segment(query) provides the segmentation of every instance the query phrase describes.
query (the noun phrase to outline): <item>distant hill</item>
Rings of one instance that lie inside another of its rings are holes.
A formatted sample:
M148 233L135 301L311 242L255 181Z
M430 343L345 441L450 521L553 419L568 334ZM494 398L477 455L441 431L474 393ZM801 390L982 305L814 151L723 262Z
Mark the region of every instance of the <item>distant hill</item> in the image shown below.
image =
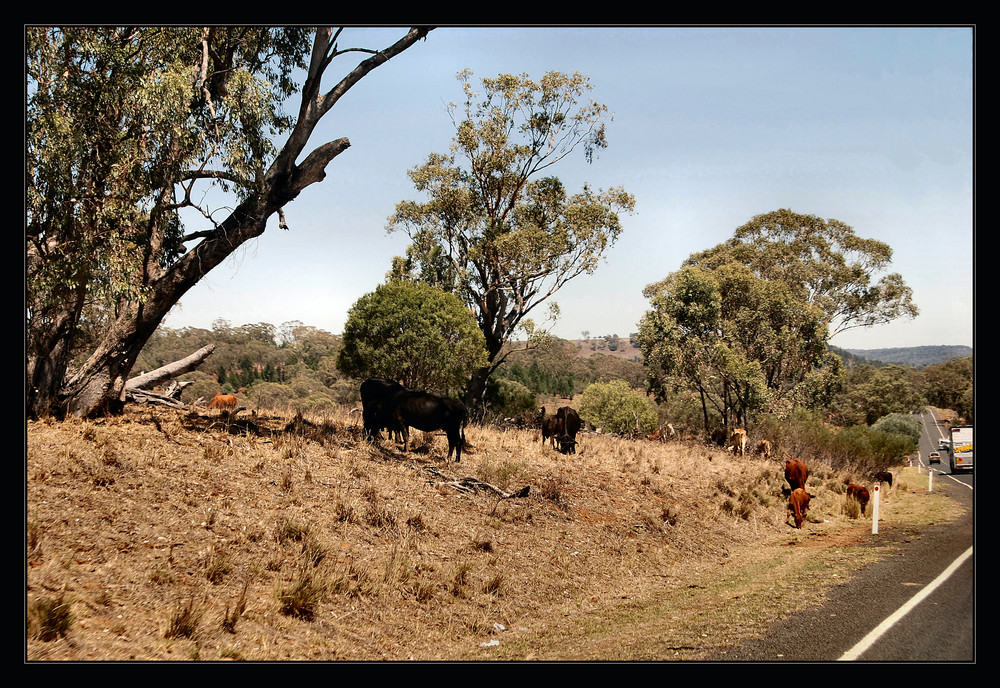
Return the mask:
M605 336L591 337L585 340L566 340L578 347L578 357L585 358L594 354L603 354L629 361L642 362L642 353L633 337L627 335L618 337L609 335Z
M958 345L954 346L944 345L925 346L877 349L839 349L835 347L829 347L839 354L848 366L857 365L858 361L850 362L841 352L846 352L853 358L861 358L864 362L874 365L895 364L919 367L943 363L954 358L963 358L973 355L972 347Z
M839 356L848 368L864 364L880 367L891 364L918 367L943 363L950 359L967 357L973 354L973 347L940 345L896 348L872 349L844 349L833 346L828 347ZM642 362L642 354L633 335L617 337L607 335L581 340L566 340L578 347L577 357L585 358L595 354L603 354L630 361Z
M833 346L829 348L839 355L847 367L866 364L878 367L892 364L919 367L943 363L950 359L967 357L973 355L973 348L966 346L939 345L896 348L872 349L843 349ZM642 362L642 353L633 337L623 336L614 340L609 337L592 337L587 340L568 340L578 346L578 356L585 358L596 353L609 355L626 360Z

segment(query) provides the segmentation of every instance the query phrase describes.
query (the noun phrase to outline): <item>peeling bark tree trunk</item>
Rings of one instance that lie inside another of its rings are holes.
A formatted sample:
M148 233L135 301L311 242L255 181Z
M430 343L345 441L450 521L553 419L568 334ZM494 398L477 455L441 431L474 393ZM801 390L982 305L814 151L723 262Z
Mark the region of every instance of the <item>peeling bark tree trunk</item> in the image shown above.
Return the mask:
M53 390L37 389L27 413L50 412L88 417L120 412L124 404L126 380L138 355L165 315L193 285L247 241L262 234L269 218L298 196L309 185L323 180L327 164L351 145L345 138L322 144L297 164L318 122L349 89L374 69L405 50L427 35L429 28L415 28L387 49L375 52L325 94L321 90L322 76L337 52L334 31L328 27L317 30L307 77L302 88L302 102L297 120L286 143L260 182L258 189L213 231L205 233L202 241L168 269L161 269L154 260L146 265L148 293L145 302L121 304L117 318L88 361L65 382L52 399ZM36 372L54 368L40 357L33 366ZM46 352L49 358L59 349L56 343Z

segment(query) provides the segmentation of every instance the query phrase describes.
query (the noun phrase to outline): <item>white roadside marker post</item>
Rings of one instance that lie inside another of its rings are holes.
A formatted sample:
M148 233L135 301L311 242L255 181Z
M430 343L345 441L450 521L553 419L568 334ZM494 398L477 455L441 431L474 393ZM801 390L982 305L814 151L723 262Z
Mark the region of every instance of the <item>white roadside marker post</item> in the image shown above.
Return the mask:
M880 505L880 488L879 484L875 484L873 488L874 492L872 515L872 534L874 535L878 534L879 507Z

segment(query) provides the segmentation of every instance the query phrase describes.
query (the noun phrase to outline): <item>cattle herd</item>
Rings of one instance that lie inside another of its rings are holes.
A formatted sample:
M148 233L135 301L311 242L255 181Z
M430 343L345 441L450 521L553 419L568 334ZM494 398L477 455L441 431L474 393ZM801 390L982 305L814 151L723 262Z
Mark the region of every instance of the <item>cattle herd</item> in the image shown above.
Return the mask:
M445 430L449 444L448 460L454 452L458 463L465 440L464 428L467 422L467 411L461 403L426 392L407 389L396 382L372 377L361 384L364 436L371 440L378 438L381 430L387 430L402 438L405 453L408 447L408 427L414 427L424 431ZM575 453L578 433L582 425L580 415L572 408L565 405L549 416L543 406L536 419L541 429L540 442L547 442L564 454ZM792 518L796 528L801 528L806 516L810 501L815 496L805 491L810 469L799 459L790 459L786 461L784 475L790 489L786 519ZM730 433L723 431L712 436L714 441L740 456L746 455L748 437L745 429L737 428ZM852 483L847 488L847 497L857 501L863 514L870 498L867 488ZM757 454L769 459L772 453L771 443L764 438L754 447ZM887 471L877 474L874 480L892 485L892 474ZM658 429L650 438L659 440L661 436Z
M366 440L377 440L382 430L390 432L403 443L403 452L408 451L410 426L426 432L443 430L448 438L448 461L454 455L458 463L465 443L465 429L468 419L466 407L460 402L423 391L409 389L394 381L370 377L361 384L360 393L362 403L363 433ZM547 442L564 454L576 453L577 435L583 424L579 415L572 407L563 406L550 416L542 406L537 418L541 431L540 442ZM796 528L801 528L806 516L810 501L815 496L805 491L810 469L799 459L788 459L785 464L784 475L789 487L786 521L791 517ZM730 433L719 429L712 436L712 441L741 456L746 453L748 436L745 429L737 428ZM847 486L847 499L856 501L863 515L870 499L868 488L852 483ZM233 395L215 395L208 408L228 412L236 408L237 398ZM769 459L772 452L771 443L766 439L758 442L755 448L757 454ZM892 472L884 471L875 475L875 481L892 486ZM658 429L650 439L662 439ZM673 428L668 426L670 435L675 435Z

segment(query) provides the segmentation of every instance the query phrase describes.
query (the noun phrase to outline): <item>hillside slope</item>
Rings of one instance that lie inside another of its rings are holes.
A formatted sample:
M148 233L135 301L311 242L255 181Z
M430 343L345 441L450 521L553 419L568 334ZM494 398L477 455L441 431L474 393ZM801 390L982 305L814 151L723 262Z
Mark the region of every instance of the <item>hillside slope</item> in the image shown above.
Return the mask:
M845 580L867 557L888 555L870 542L866 521L853 521L841 513L843 478L815 465L811 521L800 531L786 525L781 461L735 457L700 444L635 442L591 434L581 437L578 454L566 457L537 442L537 432L470 427L462 464L444 464L445 440L435 435L418 436L407 455L387 440L377 447L361 441L355 415L313 420L259 416L230 423L214 412L182 412L130 407L125 416L100 421L28 422L26 476L28 660L257 660L694 659L735 639L764 631L767 622L822 595L822 586ZM37 633L41 620L63 608L70 613L67 634L45 641ZM912 516L889 509L883 529L917 527ZM629 634L639 616L659 627L656 638ZM512 494L529 487L527 496L501 498L488 484ZM780 568L784 584L776 589L772 573ZM814 580L816 566L824 567L824 580ZM946 505L933 518L948 518Z

